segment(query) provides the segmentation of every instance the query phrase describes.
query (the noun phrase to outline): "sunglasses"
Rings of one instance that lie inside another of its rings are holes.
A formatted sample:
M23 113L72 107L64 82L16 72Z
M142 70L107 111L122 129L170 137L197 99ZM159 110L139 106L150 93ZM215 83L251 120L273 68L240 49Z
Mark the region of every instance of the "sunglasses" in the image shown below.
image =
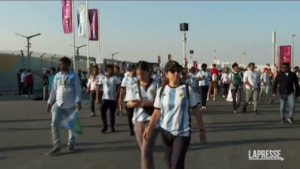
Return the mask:
M288 68L285 66L280 67L283 69L284 69Z
M175 68L176 69L171 69L170 71L173 75L175 72L179 73L183 70L179 69Z

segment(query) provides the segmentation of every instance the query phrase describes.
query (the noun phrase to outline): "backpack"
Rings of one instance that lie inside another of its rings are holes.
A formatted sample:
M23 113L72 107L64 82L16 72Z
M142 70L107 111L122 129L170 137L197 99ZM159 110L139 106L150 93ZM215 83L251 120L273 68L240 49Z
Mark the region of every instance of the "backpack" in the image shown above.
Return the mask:
M189 85L186 83L184 83L186 87L186 92L188 96L188 101L190 97L189 94ZM163 91L165 87L164 85L161 89L159 96L161 97Z
M241 82L242 84L241 80L242 82L241 75L238 73L231 73L233 74L232 78L233 84L234 87L238 87L241 86Z

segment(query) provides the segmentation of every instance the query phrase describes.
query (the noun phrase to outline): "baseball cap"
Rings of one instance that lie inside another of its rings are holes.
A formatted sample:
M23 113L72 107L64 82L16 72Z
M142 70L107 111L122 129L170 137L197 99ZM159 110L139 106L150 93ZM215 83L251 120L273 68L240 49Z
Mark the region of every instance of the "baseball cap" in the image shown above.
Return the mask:
M183 70L183 67L177 62L173 60L171 60L167 62L165 66L165 71L171 71L173 69L178 69Z

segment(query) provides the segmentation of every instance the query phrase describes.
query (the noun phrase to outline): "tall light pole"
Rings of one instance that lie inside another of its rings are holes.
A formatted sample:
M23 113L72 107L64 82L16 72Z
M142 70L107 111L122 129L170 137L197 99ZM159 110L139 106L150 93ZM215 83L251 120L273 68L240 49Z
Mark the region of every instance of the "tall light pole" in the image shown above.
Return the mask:
M273 61L273 65L275 69L276 59L276 33L274 30L272 33L272 49Z
M111 54L112 56L112 62L114 59L114 55L119 54L119 52L116 52Z
M186 33L188 30L188 23L180 23L180 31L182 32L183 36L183 66L187 66L186 63L186 42L187 38L186 37Z
M292 57L291 62L292 60L291 66L295 66L294 59L294 39L296 35L297 34L293 34L291 35L292 39L292 55L291 55Z
M22 50L20 52L22 57L21 62L22 60L22 69L23 69L25 65L24 64L24 54Z
M55 53L51 58L51 65L53 68L53 60L56 55Z
M69 45L72 46L76 49L74 49L76 54L76 56L74 56L73 61L73 70L74 72L78 72L79 68L79 49L83 47L84 47L88 46L86 44L84 45L79 46ZM76 63L77 61L77 65L76 67Z
M43 65L42 67L43 63L43 56L47 53L43 53L40 57L40 63L41 61L40 65L42 69Z
M31 45L30 40L31 38L41 35L41 33L35 34L30 36L26 36L16 33L15 34L15 35L23 37L27 39L27 47L26 45L27 49L27 53L28 61L28 65L27 65L29 70L30 67L30 53L31 55L30 50Z

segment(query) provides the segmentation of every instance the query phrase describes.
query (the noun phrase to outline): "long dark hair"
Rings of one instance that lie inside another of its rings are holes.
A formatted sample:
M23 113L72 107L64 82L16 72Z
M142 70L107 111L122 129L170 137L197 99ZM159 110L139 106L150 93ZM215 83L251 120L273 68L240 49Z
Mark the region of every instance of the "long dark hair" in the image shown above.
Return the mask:
M144 61L139 61L137 67L137 69L144 71L150 72L148 71L150 71L150 67L148 62Z

